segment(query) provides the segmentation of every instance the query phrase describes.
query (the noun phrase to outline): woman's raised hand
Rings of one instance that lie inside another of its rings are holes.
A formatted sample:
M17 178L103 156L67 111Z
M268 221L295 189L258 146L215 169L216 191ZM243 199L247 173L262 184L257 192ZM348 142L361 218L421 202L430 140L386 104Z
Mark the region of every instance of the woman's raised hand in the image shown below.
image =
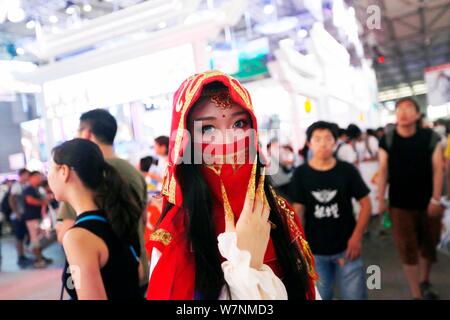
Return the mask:
M260 180L256 192L251 190L247 193L244 205L240 217L235 225L234 218L226 215L225 216L225 226L226 232L236 232L237 240L237 245L239 249L248 251L251 255L251 262L250 266L255 269L259 270L262 266L270 235L270 231L271 227L269 221L270 207L265 197L263 185L264 183L264 172L260 177Z

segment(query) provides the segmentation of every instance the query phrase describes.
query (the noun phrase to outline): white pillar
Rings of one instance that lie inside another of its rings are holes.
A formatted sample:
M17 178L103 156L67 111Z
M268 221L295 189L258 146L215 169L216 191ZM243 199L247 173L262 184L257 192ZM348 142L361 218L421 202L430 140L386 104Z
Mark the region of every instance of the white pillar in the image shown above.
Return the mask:
M43 92L40 92L35 94L35 98L36 104L39 109L41 112L41 118L44 122L45 136L45 154L46 160L50 160L52 147L53 148L55 146L56 142L54 138L53 132L52 119L47 118L47 110L46 106Z
M298 150L300 148L301 140L300 138L302 135L299 124L300 123L299 110L300 106L298 96L298 94L293 91L290 91L290 95L291 99L292 102L290 107L292 131L292 138L291 140L294 150Z
M209 56L207 50L207 41L204 39L196 39L192 44L194 55L196 71L198 73L206 71L210 69L209 62Z

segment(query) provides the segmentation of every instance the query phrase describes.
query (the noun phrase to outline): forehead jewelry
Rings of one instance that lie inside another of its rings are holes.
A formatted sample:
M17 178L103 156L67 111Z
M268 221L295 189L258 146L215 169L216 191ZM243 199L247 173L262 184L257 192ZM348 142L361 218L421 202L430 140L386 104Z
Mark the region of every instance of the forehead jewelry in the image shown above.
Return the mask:
M223 110L226 110L232 108L233 104L233 102L229 93L228 90L211 90L213 91L204 90L201 94L201 96L210 98L213 103L219 108Z

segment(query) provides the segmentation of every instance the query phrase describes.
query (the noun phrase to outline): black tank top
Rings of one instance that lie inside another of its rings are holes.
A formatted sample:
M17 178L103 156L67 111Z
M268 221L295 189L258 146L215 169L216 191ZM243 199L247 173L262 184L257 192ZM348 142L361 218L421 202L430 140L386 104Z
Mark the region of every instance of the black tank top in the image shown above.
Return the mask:
M82 228L87 230L102 239L108 248L109 256L108 260L101 270L101 275L108 300L129 299L135 299L142 300L143 298L139 289L139 281L138 268L139 262L137 258L140 254L139 240L137 238L132 245L125 245L114 232L107 220L106 215L103 211L90 211L77 216L74 228ZM78 300L76 290L72 281L68 263L67 260L62 276L63 286L73 300Z
M381 140L380 147L387 151L388 155L389 199L391 207L410 210L425 210L429 203L433 189L433 175L432 158L434 150L439 139L433 139L434 132L429 129L418 129L416 133L412 136L407 138L401 137L395 130L392 139L392 145L389 147L386 136Z

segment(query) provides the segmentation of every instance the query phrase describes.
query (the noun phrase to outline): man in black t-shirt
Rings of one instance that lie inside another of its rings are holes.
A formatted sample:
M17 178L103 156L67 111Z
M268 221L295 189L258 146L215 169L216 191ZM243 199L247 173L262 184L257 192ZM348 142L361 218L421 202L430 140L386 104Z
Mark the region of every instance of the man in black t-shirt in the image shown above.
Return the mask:
M39 227L42 216L43 208L47 207L48 201L41 194L39 190L42 180L42 176L40 172L35 171L30 173L29 180L29 185L23 190L24 206L24 210L23 219L26 224L30 238L31 246L36 259L34 263L34 268L42 268L53 262L52 259L47 258L42 255L42 249L40 245L40 236Z
M307 140L308 146L313 152L313 157L309 162L301 166L295 171L290 187L290 191L295 211L301 216L304 223L305 234L315 258L316 268L319 275L317 286L319 293L324 300L332 300L335 282L339 283L340 295L342 299L367 299L367 293L364 266L361 256L361 245L363 234L369 221L371 213L371 204L368 196L369 190L356 168L351 164L345 162L337 161L333 156L333 150L336 144L337 133L331 123L320 121L311 125L307 131ZM359 201L361 208L357 222L354 217L352 201L353 197Z
M419 128L417 122L421 116L418 105L411 97L398 100L396 106L397 125L381 139L379 152L380 168L378 191L378 199L380 203L380 212L385 211L385 193L387 182L389 182L389 200L390 212L393 224L393 234L397 248L412 295L416 299L437 299L437 295L431 291L429 280L432 263L436 261L436 247L440 238L440 230L443 208L440 202L443 184L443 151L439 143L440 139L438 135L431 130Z

